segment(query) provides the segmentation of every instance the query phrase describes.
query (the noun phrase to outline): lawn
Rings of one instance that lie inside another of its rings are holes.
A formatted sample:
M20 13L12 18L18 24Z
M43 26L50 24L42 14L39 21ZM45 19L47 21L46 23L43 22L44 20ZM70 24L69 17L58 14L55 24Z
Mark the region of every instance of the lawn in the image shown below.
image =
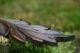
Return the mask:
M31 43L28 43L28 42L24 45L19 44L21 43L16 43L13 39L11 42L11 48L12 48L10 52L12 53L14 50L14 53L76 53L76 49L75 51L76 44L79 48L80 42L79 44L80 40L79 41L80 37L79 39L80 35L80 6L79 8L80 4L80 1L78 0L0 0L0 16L5 18L14 19L24 19L22 20L27 21L31 23L32 24L38 24L46 26L51 27L51 29L54 29L58 31L62 31L62 32L66 33L66 32L75 34L76 38L76 40L68 42L63 43L59 43L59 46L58 47L54 47L53 45L53 47L49 46L42 47L38 47Z

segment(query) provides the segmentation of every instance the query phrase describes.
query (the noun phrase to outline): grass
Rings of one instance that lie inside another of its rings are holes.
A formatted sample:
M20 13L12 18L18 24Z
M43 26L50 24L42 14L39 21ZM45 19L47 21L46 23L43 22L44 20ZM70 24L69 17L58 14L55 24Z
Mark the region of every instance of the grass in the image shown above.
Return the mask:
M67 32L67 31L71 33L73 33L77 35L78 38L80 34L77 34L80 33L80 32L77 32L80 30L80 13L79 0L0 0L0 16L5 18L16 19L23 19L23 20L31 22L33 24L39 24L47 26L51 26L52 29L56 28L55 29L60 31ZM47 46L43 48L39 48L35 46L30 45L30 47L28 48L24 46L20 45L17 43L16 44L13 40L14 44L12 44L13 46L11 47L14 49L10 51L14 52L13 51L16 53L27 53L25 52L30 53L34 53L32 52L37 53L51 53L49 52L54 53L73 53L75 52L74 48L75 50L74 40L73 42L59 43L59 46L57 47L49 47L49 49L45 48L49 46ZM30 44L25 44L28 45ZM18 47L21 46L20 48ZM77 33L75 33L76 31ZM17 48L14 48L15 47ZM46 52L43 52L44 51Z

